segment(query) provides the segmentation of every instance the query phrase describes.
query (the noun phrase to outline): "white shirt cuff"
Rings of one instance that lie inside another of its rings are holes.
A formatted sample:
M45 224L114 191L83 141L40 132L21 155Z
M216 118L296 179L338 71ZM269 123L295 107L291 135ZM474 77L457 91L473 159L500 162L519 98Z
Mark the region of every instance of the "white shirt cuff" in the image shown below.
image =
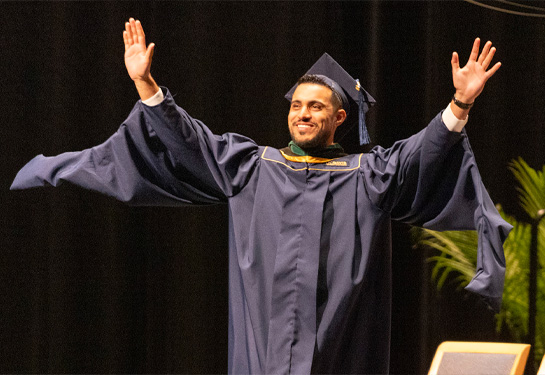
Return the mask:
M151 97L147 99L142 101L142 103L148 106L154 106L159 104L164 100L164 96L162 91L160 88L159 91Z
M453 113L451 107L451 102L443 112L442 117L443 122L449 130L449 131L460 132L461 132L464 127L467 123L468 119L468 116L463 120L458 119Z

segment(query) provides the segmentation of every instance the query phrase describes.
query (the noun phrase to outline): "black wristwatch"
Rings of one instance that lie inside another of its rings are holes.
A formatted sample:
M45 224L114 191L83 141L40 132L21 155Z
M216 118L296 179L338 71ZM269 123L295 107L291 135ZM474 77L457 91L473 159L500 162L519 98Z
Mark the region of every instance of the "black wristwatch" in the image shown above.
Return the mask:
M455 105L456 105L460 108L466 110L471 108L474 104L474 102L472 103L466 103L459 101L453 94L452 100L453 100Z

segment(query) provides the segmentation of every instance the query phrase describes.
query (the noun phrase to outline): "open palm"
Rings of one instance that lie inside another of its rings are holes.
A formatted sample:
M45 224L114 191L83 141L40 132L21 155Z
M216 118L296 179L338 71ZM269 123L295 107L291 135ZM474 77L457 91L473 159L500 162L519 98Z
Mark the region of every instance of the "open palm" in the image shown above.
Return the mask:
M500 67L501 63L497 63L491 68L487 70L491 62L496 50L488 40L479 56L479 47L480 41L478 37L474 42L470 56L466 65L461 69L459 65L459 58L456 52L453 53L451 62L452 68L453 83L456 90L456 98L461 101L467 103L472 103L479 94L483 91L485 84L489 78L493 76Z
M149 78L152 58L155 45L152 43L146 47L145 35L141 23L131 18L125 25L125 31L123 32L123 36L125 48L125 52L124 56L126 68L131 79L136 80L145 80Z

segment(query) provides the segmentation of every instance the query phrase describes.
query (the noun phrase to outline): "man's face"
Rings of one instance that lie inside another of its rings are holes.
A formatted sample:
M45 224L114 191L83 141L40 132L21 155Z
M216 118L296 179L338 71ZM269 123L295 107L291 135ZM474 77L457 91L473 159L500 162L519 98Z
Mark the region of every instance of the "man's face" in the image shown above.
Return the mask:
M335 129L343 122L346 117L346 112L342 109L335 108L332 103L332 90L322 85L310 83L303 83L298 86L293 95L288 118L288 124L292 140L300 147L304 149L311 149L323 147L333 144Z

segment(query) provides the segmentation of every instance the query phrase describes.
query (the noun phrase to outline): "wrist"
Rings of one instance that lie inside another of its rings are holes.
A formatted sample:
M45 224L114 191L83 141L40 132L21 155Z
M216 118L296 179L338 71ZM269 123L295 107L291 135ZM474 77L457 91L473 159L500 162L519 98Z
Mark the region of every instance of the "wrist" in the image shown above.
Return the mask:
M470 104L474 103L474 102L476 98L473 96L469 96L458 90L456 90L454 96L457 100L463 103Z
M463 120L467 119L470 109L466 109L462 108L456 104L454 100L451 100L450 107L451 110L455 117L459 120Z
M474 102L475 101L466 101L469 99L463 99L463 100L456 96L458 95L456 93L452 98L452 103L463 110L468 110L473 106Z
M152 85L156 83L150 73L149 75L138 77L132 78L133 82L137 85Z
M134 83L141 99L142 100L146 100L150 98L157 93L160 89L153 78L149 75L146 77L138 78L133 80Z

